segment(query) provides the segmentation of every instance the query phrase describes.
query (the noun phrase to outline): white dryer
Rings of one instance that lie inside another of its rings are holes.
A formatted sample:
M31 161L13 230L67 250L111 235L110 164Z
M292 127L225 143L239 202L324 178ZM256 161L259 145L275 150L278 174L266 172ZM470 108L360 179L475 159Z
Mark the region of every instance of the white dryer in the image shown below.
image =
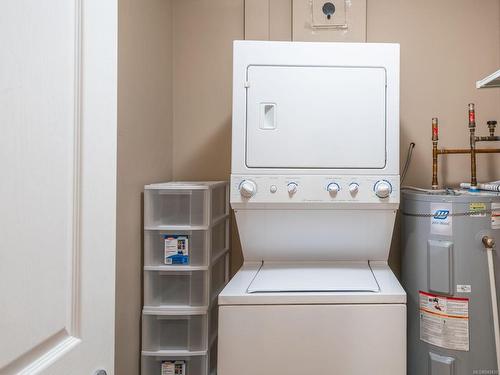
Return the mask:
M237 41L234 45L233 110L231 204L234 209L245 263L219 296L219 342L218 375L327 375L402 375L406 373L406 294L387 264L395 217L399 204L399 46L394 44L310 43Z

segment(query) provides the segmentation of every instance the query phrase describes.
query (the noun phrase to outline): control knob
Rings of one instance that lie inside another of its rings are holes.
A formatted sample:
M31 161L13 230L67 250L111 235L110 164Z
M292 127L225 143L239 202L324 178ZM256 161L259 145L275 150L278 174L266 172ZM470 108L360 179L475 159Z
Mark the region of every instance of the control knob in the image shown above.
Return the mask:
M349 186L349 191L352 196L356 195L357 194L359 190L359 186L358 184L353 182Z
M292 195L296 193L298 188L298 184L294 182L289 182L287 186L287 190L290 195Z
M327 185L327 190L331 196L336 196L336 195L340 190L340 186L336 183L331 183Z
M246 198L250 198L255 195L257 191L257 187L255 183L253 181L249 180L243 180L239 186L239 190L241 195Z
M384 180L379 180L374 186L374 191L378 198L385 198L389 197L392 192L392 187L391 185L388 181Z

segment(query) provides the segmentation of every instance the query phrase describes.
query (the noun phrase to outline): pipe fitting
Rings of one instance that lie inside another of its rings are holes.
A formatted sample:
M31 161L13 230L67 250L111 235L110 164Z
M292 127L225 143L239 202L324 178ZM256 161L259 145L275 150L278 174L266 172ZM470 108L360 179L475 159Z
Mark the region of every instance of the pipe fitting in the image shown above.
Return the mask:
M470 103L468 106L469 122L469 126L468 124L469 129L475 129L476 125L475 118L475 107L474 103Z
M489 249L493 249L495 246L495 240L491 237L487 236L483 236L482 241L483 244L485 248Z
M438 141L439 127L438 122L438 118L432 118L432 141Z
M490 137L493 137L495 132L496 124L497 126L497 121L491 120L492 121L487 121L487 125L490 133Z

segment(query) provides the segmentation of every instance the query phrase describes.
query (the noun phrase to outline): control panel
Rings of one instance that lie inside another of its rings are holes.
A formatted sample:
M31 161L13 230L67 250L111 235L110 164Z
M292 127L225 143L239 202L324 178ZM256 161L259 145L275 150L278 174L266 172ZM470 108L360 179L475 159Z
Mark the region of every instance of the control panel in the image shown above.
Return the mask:
M338 176L314 175L279 176L265 175L231 175L231 202L281 203L304 202L326 202L389 203L399 203L399 176L350 176L346 175Z

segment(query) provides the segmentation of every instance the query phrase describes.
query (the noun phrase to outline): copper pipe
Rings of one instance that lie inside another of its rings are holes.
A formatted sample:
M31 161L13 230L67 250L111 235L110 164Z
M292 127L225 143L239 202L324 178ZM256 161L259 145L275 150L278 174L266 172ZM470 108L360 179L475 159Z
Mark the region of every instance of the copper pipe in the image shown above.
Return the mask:
M489 130L490 136L491 137L493 137L495 132L496 124L497 126L497 121L491 120L493 121L487 121L487 125Z
M495 136L494 134L497 123L496 121L487 121L490 136L484 137L477 137L475 134L476 127L475 116L475 105L471 102L468 106L468 125L470 133L469 137L470 145L470 149L438 149L438 118L432 118L432 142L433 146L432 151L433 164L432 169L432 189L438 189L438 179L437 175L438 171L438 155L461 154L469 154L470 156L471 179L470 186L471 189L477 189L476 164L476 154L481 154L500 153L500 148L492 148L476 149L476 142L491 141L500 141L500 136Z
M445 154L470 154L470 149L437 149L437 151L438 155ZM475 152L477 154L485 154L496 153L500 153L500 149L476 149Z
M477 137L476 135L475 140L476 142L487 141L500 141L500 136L497 136L492 135L488 136L483 136Z
M432 189L437 189L438 187L438 180L437 176L438 168L438 151L437 147L438 143L438 118L433 118L432 121L432 133L433 153L432 176Z
M469 128L474 128L476 127L475 118L475 107L474 103L470 103L471 104L468 104L469 123Z
M437 152L439 154L470 154L470 149L438 149Z
M470 152L471 158L470 162L471 166L471 189L473 190L477 188L476 166L476 153L475 138L474 129L470 129L470 140L471 148Z
M471 190L477 189L476 166L476 148L475 143L476 139L475 132L476 127L475 118L475 106L472 102L468 105L469 111L469 119L470 141L470 151L471 159L470 157L471 171Z
M476 153L500 153L500 149L476 149Z

